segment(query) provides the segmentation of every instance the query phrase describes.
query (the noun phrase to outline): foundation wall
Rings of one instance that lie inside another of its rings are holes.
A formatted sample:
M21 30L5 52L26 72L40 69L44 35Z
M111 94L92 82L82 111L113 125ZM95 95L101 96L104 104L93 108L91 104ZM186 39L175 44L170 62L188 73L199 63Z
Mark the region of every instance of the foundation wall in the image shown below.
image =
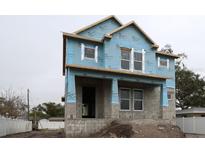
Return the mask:
M109 125L112 120L110 119L66 119L66 123L65 128L66 137L88 137L90 135L99 131L105 127Z

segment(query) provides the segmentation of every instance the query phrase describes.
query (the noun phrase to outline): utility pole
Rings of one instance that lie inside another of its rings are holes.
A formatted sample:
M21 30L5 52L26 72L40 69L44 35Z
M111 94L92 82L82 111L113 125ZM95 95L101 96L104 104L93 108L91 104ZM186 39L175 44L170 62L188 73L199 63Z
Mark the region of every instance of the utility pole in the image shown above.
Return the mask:
M27 90L27 99L28 111L28 121L29 119L30 108L29 101L29 92L30 92L28 88Z

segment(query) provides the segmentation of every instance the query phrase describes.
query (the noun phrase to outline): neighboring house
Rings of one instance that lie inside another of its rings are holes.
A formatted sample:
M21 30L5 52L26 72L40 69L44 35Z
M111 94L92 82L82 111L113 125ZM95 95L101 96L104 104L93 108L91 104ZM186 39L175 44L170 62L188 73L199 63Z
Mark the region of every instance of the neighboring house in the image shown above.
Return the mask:
M63 33L63 75L65 75L65 119L66 131L72 130L71 129L72 118L76 123L77 119L85 122L90 120L90 118L95 119L130 119L128 120L142 119L167 120L171 122L175 122L175 59L179 56L172 54L158 51L158 45L133 21L123 25L115 16L110 16L81 29L73 33ZM79 130L80 132L84 130Z
M193 108L181 110L176 111L176 116L179 117L205 117L205 108L199 107L193 107Z

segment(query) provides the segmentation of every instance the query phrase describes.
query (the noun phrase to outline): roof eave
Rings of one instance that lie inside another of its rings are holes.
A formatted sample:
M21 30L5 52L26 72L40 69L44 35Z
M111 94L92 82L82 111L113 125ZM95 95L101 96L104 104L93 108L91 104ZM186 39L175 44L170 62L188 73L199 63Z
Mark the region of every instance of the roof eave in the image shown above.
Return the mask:
M156 54L157 54L170 57L177 59L181 57L178 55L172 54L164 53L157 51Z
M104 72L116 74L120 74L129 75L143 77L149 78L153 78L163 80L170 79L170 77L165 77L157 75L151 74L144 74L143 72L143 74L128 72L129 71L116 70L104 68L100 68L90 67L78 65L68 64L67 63L66 68L71 68L80 69L94 71Z
M66 59L66 39L64 35L63 37L63 71L62 69L63 73L63 77L65 74L65 65L66 61L65 63Z
M103 41L101 40L94 39L87 37L82 36L75 34L71 33L67 33L63 32L63 36L66 37L70 38L68 37L73 38L89 41L99 43L103 43Z

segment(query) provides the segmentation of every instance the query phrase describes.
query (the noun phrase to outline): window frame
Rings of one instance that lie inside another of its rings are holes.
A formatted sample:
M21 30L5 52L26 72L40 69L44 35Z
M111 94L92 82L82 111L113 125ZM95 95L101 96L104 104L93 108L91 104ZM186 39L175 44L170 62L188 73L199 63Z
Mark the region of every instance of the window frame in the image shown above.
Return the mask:
M83 43L81 43L81 61L84 60L91 60L96 62L97 64L98 60L98 46L94 46L86 45ZM94 57L93 58L87 57L85 55L85 48L95 49L94 50Z
M95 47L92 47L85 45L84 48L84 59L93 60L95 60L95 51ZM87 57L85 56L86 54L86 48L91 49L93 49L94 51L94 57L93 58Z
M120 69L123 70L134 72L139 72L144 73L145 67L145 51L144 49L138 50L136 50L133 48L120 47L120 52L124 51L122 50L130 52L129 60L125 59L124 58L123 60L121 55L120 64ZM135 60L134 55L135 52L138 53L142 54L142 61ZM122 68L122 60L125 61L129 61L129 69L126 69ZM142 66L142 69L140 70L135 69L134 64L136 62L141 62Z
M138 50L139 51L135 50L133 52L133 71L138 72L144 72L144 49L142 49L142 52L138 52L140 51ZM135 56L134 55L136 53L138 53L142 54L142 61L135 60ZM136 62L141 62L142 66L142 69L140 70L135 69L135 65L134 64Z
M131 105L132 99L131 95L132 97L131 92L131 88L120 87L119 90L120 88L119 97L120 107L120 111L131 111ZM122 89L129 90L129 99L121 99L121 91ZM129 100L129 109L121 109L121 100Z
M167 97L168 101L173 101L174 99L174 92L173 91L169 91L168 89L167 93ZM170 100L168 97L168 96L170 92L171 96Z
M134 88L132 90L133 100L132 98L133 107L133 111L142 111L140 112L144 111L144 89L140 89ZM134 106L134 102L135 100L138 101L142 101L142 110L135 110ZM134 96L134 92L135 90L142 91L142 99L135 99Z
M170 64L169 58L166 58L166 61L167 65L166 66L162 65L161 64L161 59L162 61L161 57L158 57L158 68L165 68L169 69L170 68L169 64L170 66L169 62ZM163 60L165 60L164 58Z
M131 70L131 58L132 60L131 52L131 48L130 51L128 51L129 48L126 48L122 49L124 48L120 48L120 54L122 55L122 52L123 50L128 52L130 52L129 55L129 60L125 59L124 58L123 60L121 55L120 64L121 71L122 70L126 70L127 71ZM129 69L126 69L122 68L122 60L124 61L128 61L129 63ZM126 50L124 49L126 49L128 50Z

